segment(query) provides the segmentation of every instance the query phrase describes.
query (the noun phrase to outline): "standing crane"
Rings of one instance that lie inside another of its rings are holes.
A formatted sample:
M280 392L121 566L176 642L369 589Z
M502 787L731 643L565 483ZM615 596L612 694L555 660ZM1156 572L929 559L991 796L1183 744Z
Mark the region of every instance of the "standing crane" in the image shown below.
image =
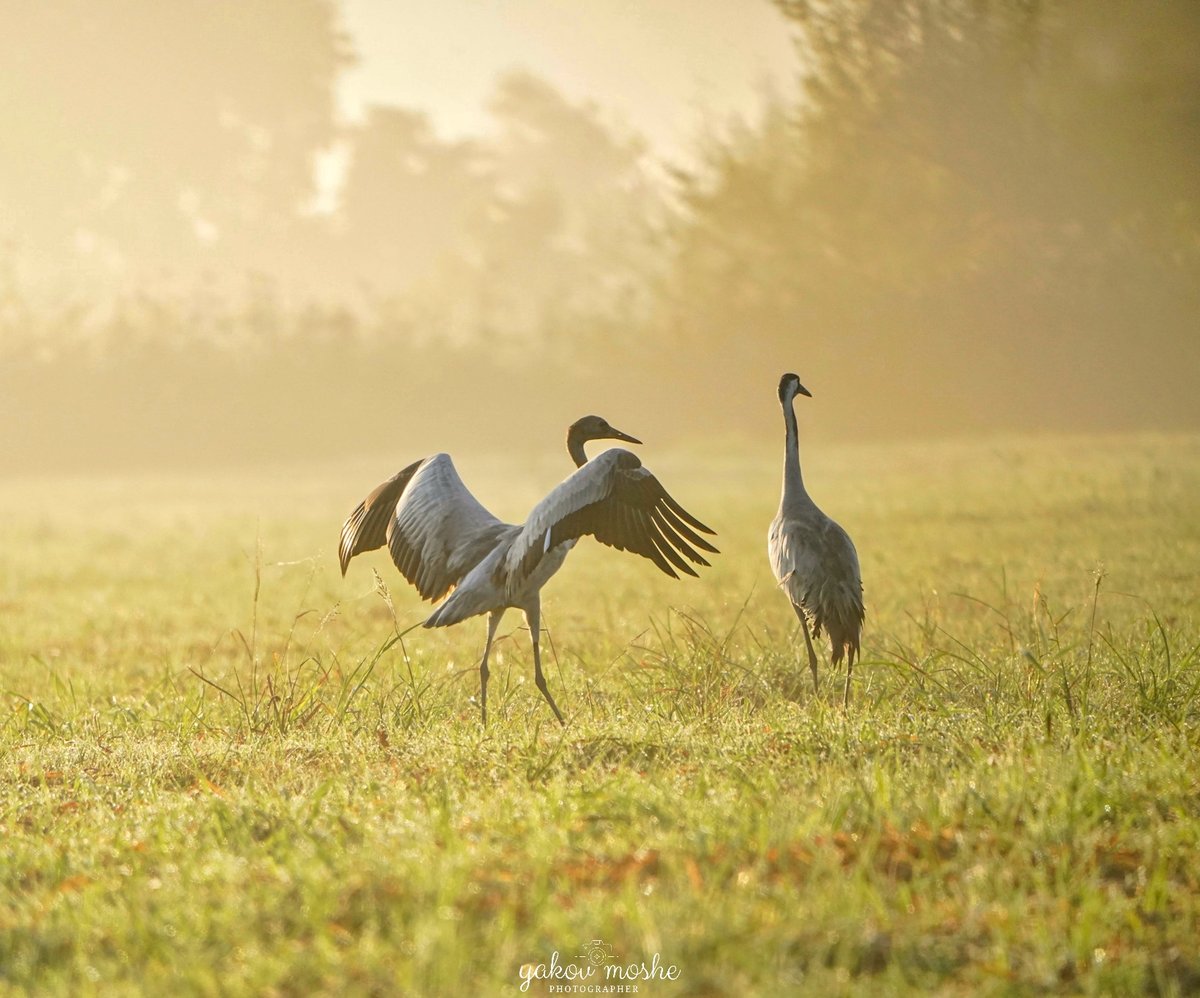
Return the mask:
M803 629L815 690L819 690L817 658L812 641L824 628L831 645L831 663L836 667L845 655L847 670L842 706L848 707L852 669L859 652L860 634L865 614L860 567L855 547L846 531L818 508L805 489L800 466L797 425L793 404L796 395L812 396L794 373L787 373L782 377L777 391L784 416L786 432L781 504L768 532L768 556L775 575L788 597Z
M582 536L592 535L603 544L645 556L669 576L698 575L689 562L703 566L710 564L694 548L715 554L718 550L696 532L715 533L680 506L632 451L614 447L589 460L582 445L591 440L614 439L640 445L639 440L610 426L606 420L593 414L574 422L567 431L567 449L577 469L534 507L523 525L505 524L484 508L466 488L447 453L439 453L410 465L372 491L342 525L339 552L342 575L355 555L387 545L395 565L424 599L434 602L451 593L424 622L425 627L450 626L475 615L489 613L486 643L480 665L482 723L487 724L488 655L503 613L510 607L523 610L531 634L536 685L560 722L566 723L547 686L540 660L540 591Z

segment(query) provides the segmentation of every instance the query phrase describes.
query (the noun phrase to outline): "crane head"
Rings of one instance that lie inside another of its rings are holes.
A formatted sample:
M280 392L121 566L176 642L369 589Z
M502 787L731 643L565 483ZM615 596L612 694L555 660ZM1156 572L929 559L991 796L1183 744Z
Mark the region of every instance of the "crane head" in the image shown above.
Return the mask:
M568 436L581 442L599 439L614 439L641 445L642 441L613 427L602 417L594 415L588 415L576 421L569 429Z
M799 393L810 398L812 393L801 384L797 375L793 373L785 373L781 378L778 391L780 402L786 404Z

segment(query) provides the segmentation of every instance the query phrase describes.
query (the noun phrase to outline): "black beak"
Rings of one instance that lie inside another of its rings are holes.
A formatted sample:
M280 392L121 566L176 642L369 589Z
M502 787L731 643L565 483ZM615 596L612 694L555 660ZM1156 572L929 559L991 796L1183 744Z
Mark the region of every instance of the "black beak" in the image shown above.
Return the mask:
M811 398L812 396L811 392L801 384L797 381L797 393Z
M643 442L637 438L610 427L610 432L609 436L611 439L615 439L635 444L642 444Z

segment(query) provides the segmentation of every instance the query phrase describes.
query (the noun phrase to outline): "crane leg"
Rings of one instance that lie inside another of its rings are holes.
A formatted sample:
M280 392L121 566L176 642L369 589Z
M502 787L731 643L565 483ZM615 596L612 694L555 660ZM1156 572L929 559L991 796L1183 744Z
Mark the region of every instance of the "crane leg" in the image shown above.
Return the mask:
M800 621L806 644L809 663L813 679L815 693L819 693L818 672L818 661L809 631L809 627L807 619L801 608L793 604L794 609Z
M845 683L843 699L843 710L847 709L849 705L851 685L851 677L855 658L855 654L852 647L847 657L847 673Z
M565 725L565 721L548 688L541 665L540 652L540 603L530 608L525 609L525 616L530 629L535 669L535 683L545 699L552 709L560 724Z
M487 637L484 651L480 664L481 694L481 717L483 726L486 727L487 719L487 687L489 676L488 659L493 640L504 611L502 609L491 612L489 616Z
M814 686L814 693L819 693L818 670L818 663L817 658L809 632L807 624L802 621L802 627L806 642L810 668L812 674Z

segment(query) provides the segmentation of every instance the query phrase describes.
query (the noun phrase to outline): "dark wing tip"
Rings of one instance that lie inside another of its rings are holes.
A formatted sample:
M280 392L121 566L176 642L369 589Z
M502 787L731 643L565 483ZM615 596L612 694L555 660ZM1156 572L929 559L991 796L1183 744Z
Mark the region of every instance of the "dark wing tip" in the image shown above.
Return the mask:
M355 554L366 506L365 501L358 505L354 511L343 524L340 532L338 550L340 567L342 576L346 575L349 563Z
M715 536L717 532L699 520L682 507L675 499L664 491L664 499L670 509L695 528L707 534Z
M397 503L412 476L424 461L420 460L412 463L372 491L355 509L342 526L339 547L339 553L342 575L346 575L349 562L355 555L381 547L387 543L389 525Z
M710 535L716 532L694 518L667 494L658 479L629 452L620 450L607 472L608 487L603 496L566 515L552 527L550 547L567 539L590 534L603 544L635 553L653 562L665 574L678 580L681 574L699 578L693 565L709 567L709 563L689 545L717 554L716 548L695 534L689 524ZM543 547L538 544L534 550L539 554Z

